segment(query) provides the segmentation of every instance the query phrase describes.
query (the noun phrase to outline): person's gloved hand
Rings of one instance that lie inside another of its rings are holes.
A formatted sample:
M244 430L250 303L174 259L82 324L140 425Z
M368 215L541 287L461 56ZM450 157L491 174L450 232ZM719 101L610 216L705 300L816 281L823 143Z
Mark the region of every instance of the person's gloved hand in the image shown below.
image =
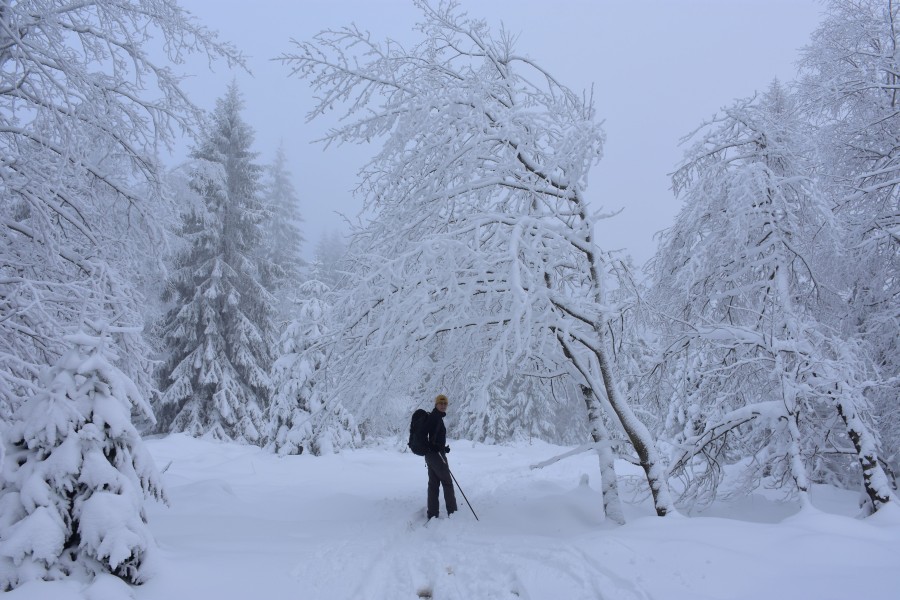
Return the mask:
M450 448L449 446L445 446L444 448L444 452L445 454L450 452Z

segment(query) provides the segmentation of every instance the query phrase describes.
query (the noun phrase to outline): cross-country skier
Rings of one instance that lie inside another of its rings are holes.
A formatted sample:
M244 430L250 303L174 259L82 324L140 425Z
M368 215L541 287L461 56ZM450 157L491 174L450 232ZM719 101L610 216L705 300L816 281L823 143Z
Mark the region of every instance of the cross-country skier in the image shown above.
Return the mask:
M439 517L439 486L443 487L445 505L448 516L452 514L457 510L457 506L452 478L446 456L450 451L450 447L446 445L446 428L443 421L449 404L446 396L440 393L435 400L435 408L431 411L425 424L429 449L425 455L425 460L428 471L427 504L427 515L428 519Z

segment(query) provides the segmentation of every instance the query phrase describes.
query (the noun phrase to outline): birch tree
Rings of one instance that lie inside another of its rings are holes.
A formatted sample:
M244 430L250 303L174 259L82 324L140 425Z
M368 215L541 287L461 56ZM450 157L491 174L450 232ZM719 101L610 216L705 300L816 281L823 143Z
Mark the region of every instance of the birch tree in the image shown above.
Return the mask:
M799 90L811 122L816 125L823 179L835 215L844 229L847 308L834 314L848 336L861 340L866 348L873 381L867 392L878 415L877 423L887 449L892 449L895 468L900 467L900 405L896 402L900 389L900 347L896 333L900 328L900 203L900 98L898 92L900 61L898 55L900 4L887 0L831 0L825 4L825 16L802 55Z
M830 324L831 307L838 301L833 280L841 237L828 202L817 185L810 159L809 130L790 94L776 81L762 98L739 101L695 134L696 141L672 181L686 203L672 228L665 233L653 265L656 305L667 308L662 369L674 369L668 424L679 428L674 437L680 448L672 459L673 472L685 474L694 493L698 483L714 488L724 465L746 459L744 476L753 480L769 475L780 485L789 480L805 506L809 504L810 470L824 452L855 456L869 511L876 510L892 499L889 483L878 459L880 448L865 395L866 373L858 343L845 339Z
M662 465L647 427L636 417L621 390L606 336L607 305L603 296L608 259L594 240L594 217L585 198L588 170L600 157L603 139L590 97L573 93L532 60L514 51L514 37L503 31L495 36L484 22L464 17L453 2L432 5L420 0L422 41L408 50L392 40L380 45L355 26L326 31L282 57L295 76L309 79L319 99L311 119L343 103L346 122L329 133L326 142L384 141L380 151L361 172L365 206L373 216L372 222L354 236L351 252L355 265L355 290L337 306L340 321L349 324L338 335L343 346L340 382L367 382L358 392L364 403L392 385L415 390L416 362L430 352L439 352L441 380L453 384L454 374L483 373L489 382L515 372L518 364L540 364L544 374L560 372L584 384L593 426L605 408L630 441L644 469L659 516L672 511Z

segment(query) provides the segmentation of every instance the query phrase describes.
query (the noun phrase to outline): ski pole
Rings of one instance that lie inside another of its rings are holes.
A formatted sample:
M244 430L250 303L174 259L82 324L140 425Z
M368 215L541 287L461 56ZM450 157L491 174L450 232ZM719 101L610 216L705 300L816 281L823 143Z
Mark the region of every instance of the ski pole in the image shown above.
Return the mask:
M459 490L477 521L480 521L461 487L450 469L445 456L441 452L441 456L443 460L448 467L448 471L451 475L451 477Z

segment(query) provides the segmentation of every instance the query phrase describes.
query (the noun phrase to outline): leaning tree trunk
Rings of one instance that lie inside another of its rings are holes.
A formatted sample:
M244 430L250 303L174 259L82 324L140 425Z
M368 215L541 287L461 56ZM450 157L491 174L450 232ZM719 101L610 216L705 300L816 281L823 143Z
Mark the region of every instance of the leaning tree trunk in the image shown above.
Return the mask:
M636 416L619 390L609 362L607 352L602 347L605 340L601 337L598 347L592 349L597 359L609 404L619 419L625 432L638 455L640 463L645 473L654 501L654 506L659 517L674 512L674 505L670 496L663 465L657 453L653 438L646 426Z
M610 409L618 420L638 456L652 494L656 512L661 517L675 511L669 491L664 467L657 453L653 438L647 427L637 417L620 391L610 362L604 326L599 315L578 314L561 303L553 302L566 319L575 319L582 326L586 324L592 327L592 336L576 335L564 327L557 329L557 339L563 350L564 354L581 374L585 385L591 390L597 402ZM575 237L580 239L574 246L585 255L587 270L585 274L590 285L589 295L598 309L603 306L603 272L593 238L593 223L578 190L573 190L570 197L578 218L578 225L570 225ZM572 345L575 341L596 359L596 365L582 363ZM566 187L556 184L561 193L566 192ZM606 403L601 394L601 388L605 393ZM596 375L596 368L600 373L600 381Z
M600 347L603 339L593 343L581 339L577 340L583 345L596 357L603 381L598 381L596 377L578 357L570 342L559 332L557 338L566 357L570 359L585 381L585 385L591 392L598 403L602 402L601 389L606 391L607 405L615 415L636 452L647 479L653 498L655 510L660 517L674 512L674 505L671 499L663 466L656 451L651 434L644 424L638 419L618 390L606 353Z
M775 372L780 374L782 391L781 401L783 402L785 413L779 420L783 422L789 441L787 445L788 461L791 476L795 484L802 508L807 509L811 507L810 490L810 482L801 449L802 434L799 425L800 417L797 406L796 377L789 375L788 369L781 354L776 354L775 359ZM785 323L784 328L790 327Z
M869 512L875 512L890 502L892 498L891 488L888 477L878 459L877 442L873 434L859 415L856 407L856 403L840 394L840 389L835 393L829 392L829 395L835 403L837 411L847 427L848 434L853 443L857 453L858 460L862 469L864 489L871 504Z
M620 525L626 523L619 495L617 476L614 465L614 454L609 444L610 436L600 413L600 407L590 387L582 384L580 387L588 413L592 440L598 444L596 451L598 456L601 478L601 490L605 517Z
M654 439L644 423L637 418L627 401L621 394L610 360L604 323L594 320L593 327L596 338L588 347L596 358L609 405L618 418L625 432L637 453L652 493L657 514L662 517L674 511L674 505L670 495L664 467L657 453ZM595 302L601 307L604 303L601 266L593 238L593 223L579 194L575 196L579 207L591 285Z

